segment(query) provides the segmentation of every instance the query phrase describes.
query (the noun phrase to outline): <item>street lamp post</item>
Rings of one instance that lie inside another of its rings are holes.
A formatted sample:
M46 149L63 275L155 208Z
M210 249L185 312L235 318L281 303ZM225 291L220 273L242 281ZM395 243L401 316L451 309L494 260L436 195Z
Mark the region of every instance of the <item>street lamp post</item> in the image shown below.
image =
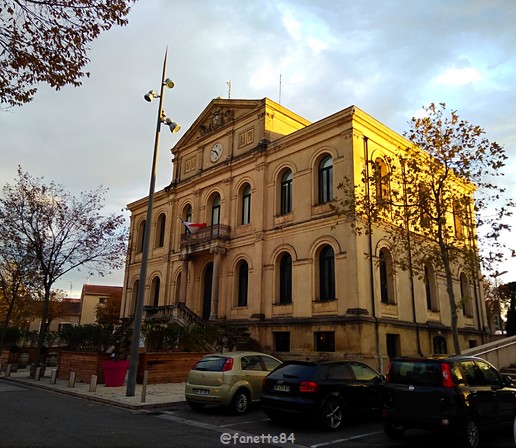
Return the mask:
M159 96L154 90L149 91L144 97L146 101L150 102L155 98L159 98L159 102L152 164L150 182L146 220L144 231L141 265L134 320L131 346L130 361L127 384L126 396L130 397L135 395L136 381L143 314L144 298L149 249L151 224L157 165L157 160L159 149L160 134L161 124L163 123L169 126L170 130L174 133L180 130L180 126L167 117L163 109L164 86L171 88L175 85L171 80L165 77L168 48L165 52L162 77Z

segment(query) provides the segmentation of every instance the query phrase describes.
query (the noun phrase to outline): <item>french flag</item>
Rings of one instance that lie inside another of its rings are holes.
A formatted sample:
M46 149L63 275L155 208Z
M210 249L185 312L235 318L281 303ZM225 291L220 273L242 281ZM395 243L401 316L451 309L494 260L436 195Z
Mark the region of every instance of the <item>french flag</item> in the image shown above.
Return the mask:
M207 224L205 223L196 223L184 222L183 220L183 223L187 229L191 234L198 232L198 231L207 227Z

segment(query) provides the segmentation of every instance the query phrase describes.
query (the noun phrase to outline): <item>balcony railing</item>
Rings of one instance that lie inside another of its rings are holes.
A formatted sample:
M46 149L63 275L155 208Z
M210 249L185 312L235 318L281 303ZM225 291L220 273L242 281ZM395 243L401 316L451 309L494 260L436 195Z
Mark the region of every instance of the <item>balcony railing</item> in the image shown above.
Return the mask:
M226 225L217 224L212 226L209 226L194 233L186 233L181 235L180 248L182 249L184 248L202 245L210 242L216 240L228 241L230 238L231 227Z
M157 322L168 323L172 321L175 321L187 327L192 326L205 327L204 321L195 313L183 303L176 303L172 305L155 307L151 306L144 306L145 318L147 320L151 320Z

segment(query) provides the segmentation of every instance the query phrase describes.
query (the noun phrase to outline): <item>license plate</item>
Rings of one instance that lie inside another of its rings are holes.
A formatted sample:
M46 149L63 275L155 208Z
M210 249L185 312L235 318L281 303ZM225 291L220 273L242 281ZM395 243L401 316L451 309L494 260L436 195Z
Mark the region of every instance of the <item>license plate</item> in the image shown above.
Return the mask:
M276 384L275 386L274 384L273 390L283 392L289 392L290 390L290 386L286 385L284 385Z
M203 389L193 389L193 393L196 395L207 395L209 394L209 390Z

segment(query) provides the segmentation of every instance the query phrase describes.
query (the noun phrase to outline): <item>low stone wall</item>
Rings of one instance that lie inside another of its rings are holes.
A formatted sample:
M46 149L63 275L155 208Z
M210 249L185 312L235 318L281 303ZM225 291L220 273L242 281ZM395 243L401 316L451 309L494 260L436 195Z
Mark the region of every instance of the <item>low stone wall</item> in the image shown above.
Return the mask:
M69 379L70 372L75 372L76 376L76 381L90 383L92 375L97 375L97 384L104 384L104 376L102 366L102 361L109 358L109 355L103 353L83 352L75 352L63 351L60 353L57 374L58 379Z
M169 383L185 382L189 373L196 361L207 353L201 352L150 352L140 354L138 366L137 382L141 384L143 381L144 370L148 370L148 384Z

